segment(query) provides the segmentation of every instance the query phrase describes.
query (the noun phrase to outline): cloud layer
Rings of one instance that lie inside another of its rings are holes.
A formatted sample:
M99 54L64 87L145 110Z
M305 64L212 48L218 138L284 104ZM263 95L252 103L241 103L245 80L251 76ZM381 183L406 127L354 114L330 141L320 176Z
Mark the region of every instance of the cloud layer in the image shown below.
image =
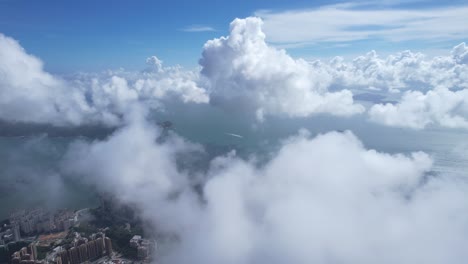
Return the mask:
M451 128L461 128L468 129L468 89L464 89L459 91L453 91L443 88L439 88L425 93L417 91L409 91L404 94L400 102L393 104L389 103L385 104L378 104L371 107L369 111L370 118L375 122L391 126L408 127L416 129L422 129L429 125L436 125Z
M279 151L266 163L260 166L253 160L242 160L233 153L212 160L211 168L202 178L203 194L195 193L190 186L189 172L181 170L175 165L178 153L198 148L175 136L164 143L154 141L160 132L135 114L129 125L104 141L77 143L69 152L65 168L106 192L114 193L123 202L132 204L159 232L176 236L168 250L160 252L160 263L350 263L463 263L468 256L465 246L468 240L465 234L468 227L467 198L468 186L465 180L441 175L435 177L428 175L432 162L428 155L418 152L407 155L393 155L365 149L361 142L350 132L325 134L312 138L304 131L285 141Z
M405 62L399 65L394 63L388 72L392 74L393 78L386 78L390 81L394 80L394 85L386 84L389 89L403 88L407 90L396 104L376 104L369 109L370 120L387 125L421 129L427 126L434 125L451 128L461 128L468 129L468 49L465 43L461 43L452 49L451 56L437 57L428 61L416 58L423 56L409 53ZM385 71L385 67L373 67L381 70L373 70L371 76L382 76ZM382 65L382 63L373 63L370 65ZM370 80L378 78L367 78Z
M363 89L387 91L393 93L403 90L412 90L427 91L439 87L443 87L456 90L468 88L468 65L467 57L468 49L464 42L453 48L451 52L445 56L428 57L421 53L414 53L409 50L382 58L374 50L363 56L359 56L350 62L346 62L343 58L337 57L326 64L320 64L319 67L325 68L333 77L333 85L340 87L359 88Z
M118 125L121 121L121 116L127 111L130 104L145 101L146 104L156 106L161 100L173 97L180 99L185 102L207 103L209 98L205 91L196 85L197 74L186 72L177 67L163 67L161 61L154 57L148 59L149 66L146 71L135 73L129 73L124 71L112 72L105 74L76 74L71 80L52 75L44 71L42 62L37 58L26 53L24 49L15 40L0 34L0 118L7 121L19 122L48 123L61 126L66 125L98 124L111 125Z
M185 70L178 66L165 67L160 59L155 56L148 58L146 70L136 72L118 70L96 73L80 73L67 76L58 76L47 73L43 68L41 60L29 54L13 39L0 34L0 119L13 122L46 123L62 126L90 124L113 126L121 124L123 116L133 104L140 104L153 109L161 109L167 101L176 100L186 103L208 103L229 111L240 111L261 121L270 116L305 117L323 113L346 117L364 112L365 108L353 100L353 94L372 93L395 103L379 103L369 108L369 120L386 125L421 129L429 125L456 128L467 128L466 91L468 87L468 48L465 43L458 44L445 56L429 57L421 53L405 51L382 58L372 51L351 61L336 57L329 61L308 61L293 58L284 50L275 48L266 43L262 19L250 17L245 19L236 19L231 24L228 36L207 41L204 46L199 69Z

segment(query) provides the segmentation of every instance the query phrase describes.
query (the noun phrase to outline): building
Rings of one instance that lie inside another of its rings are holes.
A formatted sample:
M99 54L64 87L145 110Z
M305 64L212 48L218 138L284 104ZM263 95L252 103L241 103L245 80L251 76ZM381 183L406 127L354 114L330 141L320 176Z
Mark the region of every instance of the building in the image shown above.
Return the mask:
M24 247L22 248L18 251L13 253L11 257L11 263L16 264L39 264L43 262L37 260L37 251L36 246L35 244L31 244L27 246L29 247Z
M80 259L82 263L83 262L84 262L89 260L88 249L87 245L85 244L83 244L79 246Z
M88 255L90 260L93 260L97 258L96 244L94 240L87 242L88 251Z
M102 257L104 254L104 242L102 238L99 238L95 240L96 245L96 249L97 255L98 257Z
M112 253L112 242L110 238L106 237L102 234L103 237L91 240L81 238L77 241L74 242L73 247L67 250L60 249L56 256L56 264L76 264L93 261L105 255L106 254L110 256ZM97 236L91 236L95 238Z
M38 256L37 251L37 247L35 243L32 243L28 246L27 250L30 255L31 255L31 259L33 260L37 260Z
M14 213L10 215L10 222L13 226L18 225L23 233L29 234L32 233L46 233L54 231L64 231L71 227L74 223L74 213L70 211L65 210L61 210L55 213L51 213L40 208L39 209L29 210L22 210Z
M138 235L134 235L130 241L129 241L131 246L137 248L139 245L142 239L142 237Z
M150 252L148 247L144 246L138 246L137 251L137 255L139 259L145 259L149 256L149 252Z
M157 242L146 239L144 239L140 236L138 235L134 235L130 241L129 240L131 246L136 248L137 250L137 255L139 259L143 260L149 258L149 256L154 252L152 251L156 249L156 243Z
M20 231L20 226L16 224L12 226L13 230L13 233L14 241L19 241L21 240Z
M26 247L22 247L24 248L21 248L19 252L21 257L29 253L28 252L28 251Z
M112 242L110 238L106 237L105 236L104 242L105 240L105 246L106 254L109 256L111 256L113 252L112 246Z
M33 220L28 219L28 220L21 221L20 224L21 231L22 231L27 234L31 233L35 231L35 222L34 224Z
M59 253L60 259L62 262L62 264L69 264L69 256L67 251L65 250Z
M77 264L81 263L79 251L80 250L76 247L72 247L72 248L68 250L70 262L70 264Z

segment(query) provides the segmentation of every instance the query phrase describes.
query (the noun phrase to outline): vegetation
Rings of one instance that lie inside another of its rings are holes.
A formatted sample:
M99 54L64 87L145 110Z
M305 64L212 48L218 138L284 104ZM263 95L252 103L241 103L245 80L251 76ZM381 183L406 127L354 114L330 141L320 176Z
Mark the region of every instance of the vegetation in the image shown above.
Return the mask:
M137 257L137 249L132 247L131 247L129 242L130 240L136 233L133 232L126 229L122 227L111 227L107 232L106 230L106 234L112 241L114 250L119 252L125 257L132 259L136 259Z
M37 259L40 260L46 259L45 258L47 254L51 249L52 248L48 247L37 246L37 256L38 254Z
M112 241L112 245L114 250L120 253L125 257L131 259L137 259L137 249L130 246L129 240L135 235L140 235L144 236L144 234L141 221L135 217L134 209L129 206L117 205L111 200L103 199L102 206L94 209L90 209L93 219L89 224L81 225L78 227L74 227L73 231L86 234L87 235L97 232L98 228L104 228L108 227L106 234Z
M0 246L0 263L8 263L9 261L9 256L12 254L8 254L9 252L7 247L5 246Z

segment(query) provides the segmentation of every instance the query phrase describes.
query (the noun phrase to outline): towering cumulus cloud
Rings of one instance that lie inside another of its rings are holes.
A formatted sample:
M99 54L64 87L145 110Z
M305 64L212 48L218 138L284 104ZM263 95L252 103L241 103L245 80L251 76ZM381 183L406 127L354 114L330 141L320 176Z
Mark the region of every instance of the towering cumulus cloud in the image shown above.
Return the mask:
M114 193L122 202L134 205L142 217L161 233L172 234L178 238L168 248L161 240L160 263L336 263L464 263L468 257L466 231L468 227L468 186L466 181L442 175L435 177L428 175L432 162L428 154L392 155L365 149L360 141L350 132L325 134L312 138L304 131L285 141L279 151L267 162L260 166L251 161L239 158L233 153L215 159L203 179L201 194L193 191L187 179L187 173L176 166L177 153L198 148L173 135L164 143L157 143L158 130L137 117L130 124L104 141L77 144L70 149L65 167L102 191Z
M351 91L345 90L331 92L327 89L332 77L324 71L314 68L304 60L291 58L284 50L279 50L267 45L265 41L265 35L262 31L262 21L258 18L249 17L245 19L236 19L231 23L229 36L208 41L205 45L200 64L203 68L201 72L209 80L213 103L242 106L246 109L254 110L259 118L263 118L264 115L275 114L299 117L306 116L317 113L329 113L342 116L347 116L362 112L364 108L360 105L354 104Z

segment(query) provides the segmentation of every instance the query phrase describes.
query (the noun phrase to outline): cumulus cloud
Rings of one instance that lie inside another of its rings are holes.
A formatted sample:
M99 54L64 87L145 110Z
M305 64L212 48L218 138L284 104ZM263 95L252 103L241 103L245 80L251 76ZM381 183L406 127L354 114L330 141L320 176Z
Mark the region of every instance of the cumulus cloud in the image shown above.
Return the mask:
M465 43L461 43L453 48L450 56L438 57L428 60L423 60L423 55L418 55L408 52L406 58L390 64L374 58L364 63L366 69L373 68L372 70L361 71L363 76L368 76L367 80L375 84L379 78L382 82L378 87L388 86L390 90L402 89L407 90L396 103L376 104L369 109L369 116L372 121L386 125L419 129L434 125L451 128L468 128L468 68L467 59L468 49ZM366 61L364 56L360 61ZM391 55L385 62L390 61ZM390 73L385 77L384 72Z
M265 40L265 35L262 31L262 19L250 17L245 19L236 19L231 23L229 36L211 40L205 44L200 64L202 68L201 72L209 81L212 99L222 104L231 104L255 111L260 119L265 115L273 114L301 117L317 113L329 113L342 116L347 116L363 112L363 107L354 103L351 92L347 90L331 92L327 89L331 81L331 76L319 69L314 68L302 59L293 59L284 51L268 46Z
M121 117L127 110L130 104L143 101L154 106L164 99L174 97L185 102L206 103L209 99L206 91L198 86L196 82L198 74L189 71L185 71L179 67L163 67L162 62L156 56L148 59L148 67L146 71L133 73L121 71L104 74L78 74L69 79L53 75L45 71L41 60L29 54L13 39L0 34L0 118L7 121L41 123L50 123L56 125L72 125L93 124L116 125L121 122Z
M414 53L408 50L382 58L374 51L372 51L363 56L359 56L350 62L346 62L343 58L339 57L334 58L328 63L322 63L318 66L329 72L333 80L332 86L345 87L349 89L374 89L392 92L398 92L402 90L415 90L426 91L440 86L455 90L468 88L468 70L467 57L468 49L464 42L453 48L450 54L445 56L429 57L421 53Z
M188 172L175 166L177 153L195 147L176 136L162 143L155 140L160 132L137 116L129 124L104 141L82 142L69 150L65 168L102 190L114 193L123 202L133 204L139 211L141 216L161 232L175 233L178 238L167 251L160 252L159 263L407 263L463 263L468 256L465 246L468 240L465 234L468 227L467 199L468 187L466 180L441 175L430 176L432 161L428 155L418 152L407 155L397 154L392 155L367 149L351 132L332 132L312 138L304 131L284 141L279 151L265 164L259 165L253 160L240 159L234 152L215 159L203 179L203 192L199 194L193 191L187 179Z
M79 123L81 119L80 113L88 111L89 109L82 95L77 91L64 89L65 84L62 80L51 75L43 70L43 63L37 58L26 53L19 43L10 38L0 34L0 108L1 118L13 121L36 122L59 122L68 121L72 123Z
M147 59L147 68L137 72L118 70L95 73L80 73L67 76L56 76L44 71L42 61L28 53L13 39L0 34L0 119L16 122L50 123L59 126L90 124L102 124L110 126L121 124L122 118L133 104L141 104L154 109L160 109L167 100L179 100L185 103L209 103L230 111L244 111L260 120L269 115L301 117L324 113L340 116L349 116L364 112L365 108L353 100L353 93L370 92L384 98L388 96L393 101L402 101L398 104L376 105L369 110L371 120L389 125L422 128L431 123L448 127L466 127L466 99L464 90L468 88L468 48L465 43L457 44L447 56L429 57L421 53L406 51L380 58L374 50L349 62L339 56L327 62L318 61L308 62L302 59L294 59L283 50L267 45L262 29L263 23L260 18L249 17L245 19L236 19L231 23L229 36L207 41L204 46L199 69L185 70L179 66L167 67L156 55ZM451 99L444 107L437 106L435 100Z
M398 103L394 104L389 103L385 104L377 104L371 107L369 111L370 120L390 126L408 127L416 129L422 129L429 125L438 125L443 127L468 129L468 89L456 91L451 91L445 88L438 88L425 93L414 91L406 92Z

